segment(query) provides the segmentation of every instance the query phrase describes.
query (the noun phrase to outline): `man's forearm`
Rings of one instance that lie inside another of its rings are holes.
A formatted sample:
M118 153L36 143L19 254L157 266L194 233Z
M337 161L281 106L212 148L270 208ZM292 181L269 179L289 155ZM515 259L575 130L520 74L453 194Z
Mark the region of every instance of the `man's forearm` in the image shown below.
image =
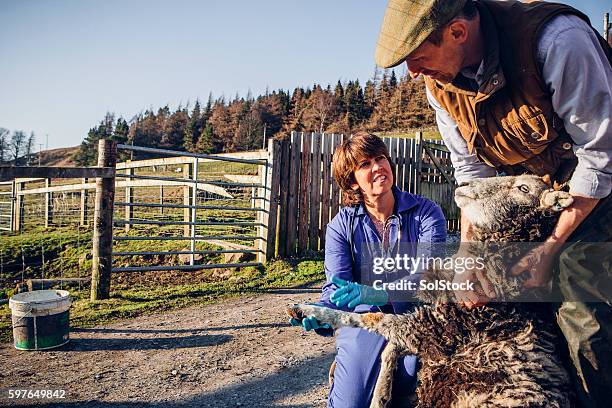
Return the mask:
M545 242L553 244L551 249L558 249L570 236L592 211L599 201L599 199L592 198L581 196L573 195L574 201L570 207L562 211L556 226L551 235Z

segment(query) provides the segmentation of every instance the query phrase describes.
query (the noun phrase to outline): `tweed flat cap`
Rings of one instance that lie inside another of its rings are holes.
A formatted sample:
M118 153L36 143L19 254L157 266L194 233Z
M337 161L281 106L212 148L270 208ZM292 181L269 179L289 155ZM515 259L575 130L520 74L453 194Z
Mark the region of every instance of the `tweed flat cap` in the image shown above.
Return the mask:
M427 38L433 31L447 23L462 10L466 0L389 0L378 39L375 56L376 64L384 68L390 68L398 65Z

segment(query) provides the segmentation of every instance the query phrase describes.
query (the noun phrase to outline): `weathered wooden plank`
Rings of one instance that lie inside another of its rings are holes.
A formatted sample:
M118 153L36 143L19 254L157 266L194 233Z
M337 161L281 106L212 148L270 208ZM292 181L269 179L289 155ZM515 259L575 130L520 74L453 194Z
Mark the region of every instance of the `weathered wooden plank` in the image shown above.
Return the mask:
M335 181L333 177L333 167L332 169L331 175L332 181L332 192L330 206L330 217L332 220L339 211L340 195L341 197L339 185ZM342 135L338 134L332 134L332 154L341 143L342 141ZM332 160L333 162L333 155Z
M413 155L413 145L412 147L413 139L407 139L404 154L409 162L406 164L404 172L404 190L412 193L412 189L411 185L412 179L412 175L411 175L413 168L414 164Z
M239 183L252 184L256 184L260 183L261 180L259 176L255 175L246 175L230 174L226 174L222 177L224 177L233 182Z
M287 253L291 255L295 254L296 250L297 227L298 211L298 200L301 163L301 157L300 134L297 132L291 132L290 157L290 164L289 187L287 210Z
M80 178L89 177L94 178L98 177L103 178L110 178L114 177L115 169L107 167L50 167L0 166L0 181L5 181L17 178L31 178L38 179L61 178Z
M287 220L288 208L288 202L290 178L290 139L286 139L281 141L281 156L280 163L275 164L280 166L280 192L279 217L278 252L280 257L286 257L288 252L287 243L287 230L288 224Z
M312 251L318 251L319 225L320 218L321 174L321 133L312 133L312 147L311 170L310 197L310 204L309 208L310 212L309 221L309 241L308 248Z
M329 221L331 194L331 186L334 182L331 178L331 154L332 138L330 134L324 134L322 140L322 158L323 162L322 177L321 218L321 226L319 232L320 245L321 249L325 249L325 240L326 228Z
M308 242L308 227L310 188L310 178L311 174L310 170L311 162L311 134L307 133L302 133L302 144L301 155L302 159L301 166L301 174L299 200L298 236L298 250L300 254L304 254L306 251Z
M428 155L434 166L439 170L441 174L444 178L450 185L454 185L455 183L454 177L450 174L449 174L444 170L442 165L438 162L438 158L436 156L436 151L434 151L430 150L428 146L424 143L423 147ZM442 181L436 180L433 181L436 182L440 183Z
M394 175L395 179L395 183L397 186L397 178L398 148L397 144L398 142L398 138L390 138L390 149L389 154L390 152L390 157L392 157L394 166L396 170L395 174Z
M266 193L268 212L264 215L267 219L265 224L267 233L266 238L266 245L265 260L268 261L272 259L276 256L277 221L278 215L278 204L280 188L280 170L281 148L280 141L270 138L268 146L269 153L268 160L268 178L269 182L267 185Z
M398 139L397 162L397 168L396 172L397 176L396 183L399 189L404 190L404 173L406 161L404 154L405 143L406 139L402 138L403 139Z
M421 182L421 165L423 161L422 158L422 147L423 141L422 132L416 132L415 143L415 149L414 156L416 161L415 172L415 178L414 193L419 195L421 194L420 190L421 190L420 186Z

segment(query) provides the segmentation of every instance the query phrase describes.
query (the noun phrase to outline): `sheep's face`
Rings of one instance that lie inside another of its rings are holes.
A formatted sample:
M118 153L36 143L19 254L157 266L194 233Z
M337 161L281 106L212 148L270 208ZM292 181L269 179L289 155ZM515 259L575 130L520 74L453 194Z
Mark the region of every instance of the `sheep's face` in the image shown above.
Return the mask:
M476 179L457 188L455 192L455 200L457 204L471 223L478 227L495 230L502 226L511 217L520 212L521 208L538 208L559 211L571 205L573 200L569 193L552 189L548 179L532 175L521 175L517 176L496 177Z

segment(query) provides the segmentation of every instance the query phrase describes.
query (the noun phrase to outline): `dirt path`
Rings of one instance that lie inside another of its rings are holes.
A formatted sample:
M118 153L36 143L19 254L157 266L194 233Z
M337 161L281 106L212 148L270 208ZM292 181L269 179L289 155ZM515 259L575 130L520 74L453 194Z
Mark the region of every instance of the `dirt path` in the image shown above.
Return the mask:
M61 350L42 352L19 352L9 344L0 345L0 393L0 406L24 406L29 405L107 407L142 407L156 404L169 407L324 407L327 390L327 372L334 355L334 339L303 333L285 323L284 307L291 304L315 300L318 296L318 290L299 289L279 291L258 296L227 300L213 305L198 306L139 318L97 328L73 330L70 343ZM66 390L66 400L22 400L8 399L8 389L25 389Z

